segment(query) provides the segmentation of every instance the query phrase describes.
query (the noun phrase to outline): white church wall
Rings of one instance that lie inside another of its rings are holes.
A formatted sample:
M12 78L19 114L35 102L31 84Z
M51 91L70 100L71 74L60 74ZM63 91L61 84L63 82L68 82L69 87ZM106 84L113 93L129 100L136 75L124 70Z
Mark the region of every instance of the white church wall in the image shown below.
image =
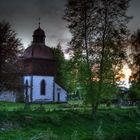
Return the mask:
M60 86L56 83L54 83L54 77L52 76L32 76L33 85L32 90L32 101L35 102L43 101L48 102L46 101L51 102L67 102L67 91ZM26 85L26 81L28 81L28 87L29 85L28 92L28 96L30 97L31 88L30 83L31 85L31 76L25 76L24 79L24 85ZM40 87L42 79L43 80L44 80L46 84L45 93L45 95L41 95L41 90L40 92L41 87ZM24 90L24 95L25 97L26 88Z
M67 102L67 91L65 90L60 86L56 83L55 84L55 102Z
M53 89L54 77L52 76L33 76L33 101L42 100L47 100L45 101L49 100L47 101L53 101ZM45 91L45 95L41 95L40 92L40 84L42 80L45 80L46 86Z

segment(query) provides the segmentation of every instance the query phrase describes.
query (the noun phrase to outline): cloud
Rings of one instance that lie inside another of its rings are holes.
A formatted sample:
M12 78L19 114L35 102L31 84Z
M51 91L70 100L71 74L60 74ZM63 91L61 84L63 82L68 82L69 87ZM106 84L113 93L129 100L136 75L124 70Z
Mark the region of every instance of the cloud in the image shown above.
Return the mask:
M26 48L28 43L29 45L32 40L32 34L34 30L38 27L38 19L40 16L41 20L41 26L46 33L46 43L51 46L56 46L59 40L65 40L65 37L68 38L67 36L63 35L65 32L69 32L68 31L66 28L66 22L62 19L64 8L64 6L66 2L66 0L40 0L26 0L22 1L16 0L0 0L0 20L3 19L5 19L11 23L18 34L18 38L19 36L22 40L22 41Z
M55 46L60 42L65 42L70 40L71 36L67 28L66 29L66 24L67 24L62 18L64 11L64 6L67 0L22 0L24 1L18 0L0 0L0 20L5 19L11 23L18 34L18 38L19 36L26 47L32 40L32 34L34 30L38 27L38 19L40 16L41 20L41 26L44 30L46 33L46 41L47 45L54 46ZM130 7L128 10L128 15L133 16L134 16L134 19L130 22L128 26L132 31L137 29L140 25L140 20L139 15L140 11L139 6L140 8L140 1L138 0L132 0Z

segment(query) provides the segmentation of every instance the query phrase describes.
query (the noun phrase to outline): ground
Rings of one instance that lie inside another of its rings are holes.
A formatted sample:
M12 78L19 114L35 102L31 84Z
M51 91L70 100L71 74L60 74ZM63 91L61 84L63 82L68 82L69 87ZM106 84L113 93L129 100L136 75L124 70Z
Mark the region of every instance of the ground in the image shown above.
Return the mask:
M32 105L30 110L24 110L24 104L20 103L12 103L0 102L0 140L140 140L140 111L135 107L127 107L117 108L112 106L108 107L101 106L97 114L96 118L93 119L91 115L90 107L79 105L79 103L74 105L60 104L50 104L41 106L36 104Z

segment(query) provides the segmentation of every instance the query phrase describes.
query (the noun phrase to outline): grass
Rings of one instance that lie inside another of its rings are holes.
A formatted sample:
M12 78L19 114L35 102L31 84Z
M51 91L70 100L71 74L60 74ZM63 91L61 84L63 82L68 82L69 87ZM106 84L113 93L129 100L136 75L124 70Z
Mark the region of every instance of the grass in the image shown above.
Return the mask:
M23 103L19 103L5 102L0 102L0 110L2 111L6 110L7 111L22 110L24 108L25 104ZM60 108L58 107L63 107L63 105L61 104L44 104L46 105L42 105L44 106L46 110ZM37 104L32 104L31 107L32 111L33 110L39 107L41 105Z
M72 109L65 109L62 104L52 104L44 105L46 110L33 110L40 105L32 105L32 110L28 111L21 109L25 105L16 103L10 103L0 102L0 108L3 104L4 109L0 111L0 140L140 140L140 113L134 108L100 108L97 114L96 119L93 119L90 113L90 110L80 109L76 110Z

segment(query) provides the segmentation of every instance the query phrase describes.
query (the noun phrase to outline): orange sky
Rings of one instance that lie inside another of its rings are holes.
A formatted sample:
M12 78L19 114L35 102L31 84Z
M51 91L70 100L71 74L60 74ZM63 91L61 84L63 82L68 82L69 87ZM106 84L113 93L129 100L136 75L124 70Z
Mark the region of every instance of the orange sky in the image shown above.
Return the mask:
M122 68L123 74L126 76L120 80L129 80L129 76L130 77L132 72L130 68L129 68L127 64L125 66L124 64L123 70Z

